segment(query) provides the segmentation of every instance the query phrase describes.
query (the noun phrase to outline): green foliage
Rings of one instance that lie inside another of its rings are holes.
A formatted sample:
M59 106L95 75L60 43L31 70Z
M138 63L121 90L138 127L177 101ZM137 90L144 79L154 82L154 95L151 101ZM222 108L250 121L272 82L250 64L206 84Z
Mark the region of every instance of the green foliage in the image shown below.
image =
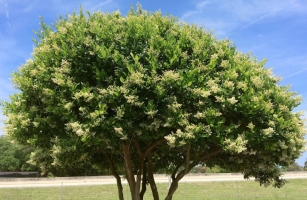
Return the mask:
M213 167L208 167L201 165L197 166L196 166L191 169L189 173L229 173L233 172L228 169L222 168L216 165L212 166Z
M1 151L0 158L0 171L5 172L11 172L32 171L37 171L38 169L37 167L32 165L26 162L29 160L30 155L33 150L31 147L14 144L11 143L5 136L1 136L0 139L0 153Z
M210 168L206 168L206 173L230 173L231 171L227 169L222 168L216 165L217 166L214 166Z
M280 169L284 172L299 171L303 171L304 169L305 168L301 166L296 162L293 163L287 167L283 167Z
M296 162L294 162L294 163L287 167L286 170L287 171L303 171L303 167L301 166Z
M265 61L259 62L249 55L237 52L233 44L227 40L219 41L203 28L179 22L177 18L164 16L159 12L152 13L144 11L139 7L137 11L131 10L125 18L118 12L107 14L96 12L86 16L82 11L59 19L53 29L42 22L32 59L13 74L13 82L20 91L11 97L11 101L3 103L4 113L8 118L6 122L6 133L20 143L32 145L36 150L32 157L35 162L39 162L43 171L49 165L62 167L75 165L81 161L95 165L103 169L113 167L118 172L125 171L132 191L138 190L140 178L146 167L155 171L165 170L173 175L174 190L179 180L191 169L198 164L205 164L210 167L216 165L235 171L241 171L246 177L254 176L263 184L275 183L279 187L283 183L279 178L280 174L276 166L287 166L299 157L305 144L304 137L306 131L300 114L291 111L301 103L301 98L287 87L281 86L270 70L264 67ZM139 178L133 179L135 173Z

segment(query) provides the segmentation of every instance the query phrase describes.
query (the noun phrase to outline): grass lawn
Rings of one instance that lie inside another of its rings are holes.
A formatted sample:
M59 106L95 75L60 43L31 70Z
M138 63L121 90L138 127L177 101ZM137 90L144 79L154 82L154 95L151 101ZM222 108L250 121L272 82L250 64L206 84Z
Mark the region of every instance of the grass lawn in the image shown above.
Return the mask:
M253 181L221 182L186 183L185 182L181 182L178 189L175 194L173 200L203 200L207 199L214 200L249 199L247 200L254 199L268 200L277 199L290 199L292 200L307 199L307 179L296 179L294 180L289 180L287 184L282 188L278 189L271 187L266 188ZM109 200L114 200L118 199L116 185L86 186L66 186L42 188L20 188L0 189L0 199L3 200L77 200L94 200L98 199ZM166 194L168 185L165 183L161 184L157 184L161 199L164 199ZM125 199L131 199L129 195L127 185L123 185L124 189ZM150 188L147 188L147 193L144 199L147 200L151 200Z

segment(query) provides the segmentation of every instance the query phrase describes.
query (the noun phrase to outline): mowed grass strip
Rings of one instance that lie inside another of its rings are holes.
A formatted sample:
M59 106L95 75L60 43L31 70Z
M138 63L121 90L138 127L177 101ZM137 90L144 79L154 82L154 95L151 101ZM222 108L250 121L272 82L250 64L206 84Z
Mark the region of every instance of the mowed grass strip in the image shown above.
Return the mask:
M192 183L180 182L179 187L174 196L173 200L220 200L243 199L259 199L263 200L282 199L291 199L296 200L303 199L307 199L307 179L295 179L293 180L288 180L288 183L282 188L274 188L270 186L266 188L259 186L259 183L252 181L222 182L204 182ZM24 188L6 188L0 189L0 199L3 200L60 200L102 200L114 200L118 199L116 185L86 186L65 186L59 185L59 187ZM168 184L165 183L161 184L157 184L161 199L164 199L167 192ZM127 185L123 185L124 191L125 199L131 199ZM152 200L150 189L148 186L144 200Z

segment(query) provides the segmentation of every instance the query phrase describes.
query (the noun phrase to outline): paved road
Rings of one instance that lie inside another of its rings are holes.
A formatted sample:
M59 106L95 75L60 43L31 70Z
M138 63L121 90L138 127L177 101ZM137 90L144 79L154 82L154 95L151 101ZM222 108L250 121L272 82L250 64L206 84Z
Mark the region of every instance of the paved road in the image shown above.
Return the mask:
M93 177L77 177L55 178L9 178L11 179L5 178L0 178L0 188L15 188L36 187L49 187L72 186L86 186L95 185L112 184L116 184L115 178L111 176L97 176ZM227 174L216 174L194 175L188 175L183 178L180 182L203 182L226 181L240 181L244 180L242 174L231 174L225 173ZM284 174L283 178L288 179L307 179L307 172L294 172L292 173L288 173ZM165 182L166 184L169 180L167 175L156 175L155 178L156 182L161 183ZM124 179L123 184L127 183Z

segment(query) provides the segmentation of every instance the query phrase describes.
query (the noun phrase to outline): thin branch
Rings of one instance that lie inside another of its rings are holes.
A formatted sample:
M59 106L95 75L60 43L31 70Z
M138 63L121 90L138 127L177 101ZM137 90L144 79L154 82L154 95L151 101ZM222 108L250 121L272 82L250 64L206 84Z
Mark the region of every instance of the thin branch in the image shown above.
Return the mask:
M146 147L146 149L144 153L143 154L144 159L152 150L152 149L165 142L166 142L166 139L164 138L162 138L158 140L153 143L148 147Z
M188 172L195 166L200 162L205 160L205 159L210 157L221 152L222 150L222 148L219 148L209 153L205 154L198 159L193 162L189 165L188 169L183 170L176 176L176 180L178 180L178 181Z
M182 166L185 161L186 160L184 160L180 162L176 167L173 172L171 176L174 181L176 177L177 176L175 176L180 167Z
M190 162L190 156L191 146L191 142L190 142L187 149L186 156L185 161L186 159L185 163L186 161L185 166L185 174L189 171L188 168L189 170Z

